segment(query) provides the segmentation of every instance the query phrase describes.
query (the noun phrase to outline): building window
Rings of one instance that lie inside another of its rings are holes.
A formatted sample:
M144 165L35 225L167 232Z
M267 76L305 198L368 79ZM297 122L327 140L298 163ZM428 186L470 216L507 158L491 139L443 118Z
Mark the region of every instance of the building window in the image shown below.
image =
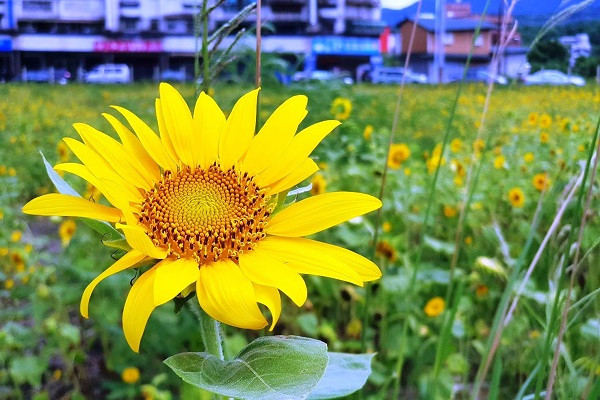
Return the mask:
M454 43L454 35L451 33L444 33L442 36L442 44L445 45L453 45Z
M484 44L484 39L482 35L480 33L476 38L474 42L474 46L479 47L483 46Z
M51 12L52 10L52 2L48 0L23 0L22 7L23 11L44 11Z
M127 18L121 18L120 22L121 30L125 32L134 32L137 30L138 26L138 21L137 19Z

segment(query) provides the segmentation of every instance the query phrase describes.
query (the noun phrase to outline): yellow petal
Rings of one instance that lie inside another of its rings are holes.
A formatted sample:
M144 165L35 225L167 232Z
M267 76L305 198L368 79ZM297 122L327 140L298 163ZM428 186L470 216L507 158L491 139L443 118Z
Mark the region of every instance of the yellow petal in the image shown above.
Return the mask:
M140 201L140 194L137 188L132 184L123 179L118 173L114 171L107 161L90 148L78 141L70 138L64 138L64 141L85 166L99 179L104 179L115 183L121 188L128 201Z
M163 145L166 151L169 155L171 159L176 160L180 159L176 152L165 121L161 103L160 99L156 99L155 103L155 107L160 138ZM180 163L176 161L177 165Z
M258 307L252 283L246 278L232 261L226 260L208 264L201 267L196 289L199 303L205 312L213 318L232 326L247 329L260 329L266 326L267 322Z
M131 126L148 154L153 158L155 162L165 170L177 171L177 164L171 158L165 149L160 140L153 130L151 128L132 112L124 108L117 106L111 106L116 110L122 114Z
M282 179L272 184L268 188L268 194L275 194L290 188L295 185L301 182L319 170L319 168L315 162L312 159L308 158L297 168L291 173L286 176Z
M157 268L153 267L141 275L136 281L130 290L125 303L122 320L124 334L127 341L133 351L139 352L140 342L148 320L154 308L154 282Z
M136 187L149 190L151 186L151 182L146 181L144 177L132 163L130 158L123 145L105 134L86 124L80 123L75 123L74 127L87 145L95 150L116 172L120 177Z
M168 250L157 247L153 244L152 240L148 237L143 228L139 227L140 226L126 225L117 223L116 228L122 230L128 244L133 248L155 259L163 259L167 256Z
M179 92L172 86L167 83L161 83L159 87L160 99L160 105L162 108L163 115L167 130L175 150L180 159L187 165L195 167L197 162L197 158L193 149L199 147L198 138L193 132L193 126L192 117L189 107Z
M334 253L331 254L323 251L324 249L313 245L314 241L301 238L295 238L275 237L269 236L259 242L261 251L281 261L300 274L308 274L327 277L353 283L363 287L363 281L357 272L348 264L342 260L335 257Z
M307 289L304 281L301 276L276 259L260 251L260 241L254 251L245 252L239 256L239 267L241 271L250 281L263 285L275 287L285 293L296 305L301 306L305 303L307 296Z
M122 212L118 209L101 205L80 197L53 193L44 195L34 199L27 203L22 210L25 214L47 216L58 216L81 217L110 222L119 222L123 217Z
M380 200L368 194L348 192L332 192L310 197L299 202L292 204L272 217L267 226L267 232L272 235L294 237L298 237L310 235L369 212L380 208L382 204Z
M158 166L156 163L144 148L138 138L117 119L113 116L104 112L103 115L116 131L124 147L126 148L129 155L135 163L140 165L144 170L148 176L149 183L157 182L160 178L160 171Z
M265 169L278 158L291 142L300 122L304 119L307 114L306 108L308 100L306 96L302 95L296 95L287 100L276 109L252 141L243 162L243 170L254 176Z
M195 105L193 119L195 135L200 137L199 143L202 148L196 149L198 158L198 162L205 170L218 159L218 153L220 137L221 132L226 121L225 116L215 101L209 96L202 91Z
M158 306L169 301L179 294L183 290L192 283L196 282L199 276L199 267L197 262L192 259L181 258L176 260L170 259L165 259L157 264L156 274L154 286L154 305Z
M342 247L305 238L291 239L296 241L296 244L308 248L315 253L327 254L356 271L362 281L372 281L380 278L382 274L378 266L368 259L352 251L346 249Z
M255 294L257 302L265 305L270 310L272 317L272 322L269 330L272 331L279 318L281 314L281 298L279 292L276 288L253 283L254 289Z
M300 132L293 138L291 143L271 165L256 177L256 181L259 186L264 187L282 179L301 165L304 161L324 138L328 134L335 128L340 125L340 121L331 120L316 123L310 126Z
M219 149L219 160L222 168L226 170L233 166L246 152L255 133L256 120L257 100L259 89L255 89L241 97L234 106L224 126L220 136Z
M110 276L129 268L142 261L147 256L135 250L131 250L118 260L93 280L85 289L82 296L80 304L80 312L83 317L88 318L89 316L89 303L91 295L95 288L101 281Z

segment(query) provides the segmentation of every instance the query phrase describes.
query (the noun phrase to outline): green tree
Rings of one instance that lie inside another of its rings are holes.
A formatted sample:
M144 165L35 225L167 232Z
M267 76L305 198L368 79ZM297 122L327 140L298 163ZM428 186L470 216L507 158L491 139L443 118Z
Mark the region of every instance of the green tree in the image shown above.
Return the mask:
M542 39L532 47L527 56L528 61L532 67L531 72L535 72L542 69L557 69L566 72L568 66L569 52L562 44L555 40L546 40Z

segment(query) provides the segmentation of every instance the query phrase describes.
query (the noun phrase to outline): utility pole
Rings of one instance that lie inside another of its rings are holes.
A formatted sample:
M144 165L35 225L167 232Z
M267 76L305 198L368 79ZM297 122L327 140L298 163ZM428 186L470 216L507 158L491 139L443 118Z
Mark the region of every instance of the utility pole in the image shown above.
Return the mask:
M445 83L445 48L444 39L446 32L446 0L436 0L435 19L435 40L434 63L434 80L438 83Z

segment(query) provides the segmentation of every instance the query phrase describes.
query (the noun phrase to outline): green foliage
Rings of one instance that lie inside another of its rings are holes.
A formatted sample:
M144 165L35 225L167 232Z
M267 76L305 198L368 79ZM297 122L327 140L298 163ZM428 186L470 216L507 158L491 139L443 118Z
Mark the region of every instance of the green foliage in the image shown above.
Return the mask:
M543 39L539 41L532 47L527 55L527 59L531 66L531 72L535 72L542 69L556 69L566 72L568 65L568 60L569 56L568 51L563 45L556 40L547 40Z

